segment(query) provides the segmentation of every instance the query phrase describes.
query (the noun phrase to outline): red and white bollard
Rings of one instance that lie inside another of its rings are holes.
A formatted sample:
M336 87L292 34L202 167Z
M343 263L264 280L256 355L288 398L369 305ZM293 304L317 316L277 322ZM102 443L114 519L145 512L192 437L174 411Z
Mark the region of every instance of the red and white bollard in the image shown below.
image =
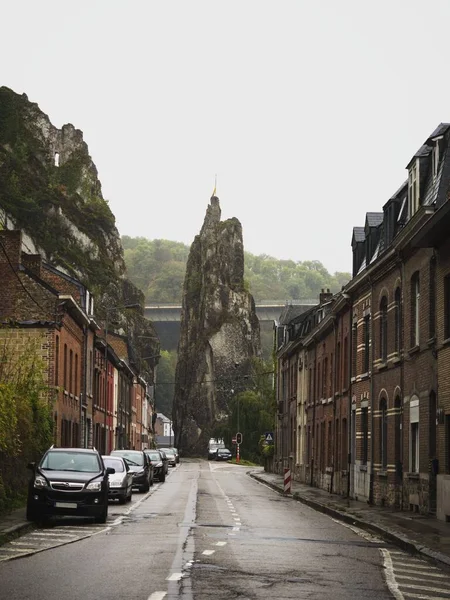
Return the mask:
M240 451L239 444L237 444L236 457L236 462L239 463L240 461Z
M289 468L285 468L284 471L284 493L291 493L291 473Z

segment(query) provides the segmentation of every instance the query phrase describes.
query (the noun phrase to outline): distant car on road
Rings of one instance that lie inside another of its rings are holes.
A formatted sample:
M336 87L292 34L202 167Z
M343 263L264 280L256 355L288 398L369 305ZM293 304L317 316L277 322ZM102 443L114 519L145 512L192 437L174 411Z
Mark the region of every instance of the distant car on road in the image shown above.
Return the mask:
M105 465L100 453L96 449L73 448L57 448L52 446L44 455L39 463L29 462L28 467L34 473L29 485L26 512L27 521L40 521L52 516L63 515L93 517L98 523L105 523L108 515L108 499L109 489L108 476L115 474L115 469Z
M216 453L219 448L225 448L225 444L223 440L221 439L211 438L208 444L208 460L212 460L216 458Z
M180 458L178 449L174 447L173 448L173 449L176 455L176 463L178 464L180 462Z
M132 500L133 474L128 464L124 458L120 456L102 456L103 460L106 467L110 467L115 469L115 473L109 475L109 500L119 499L119 503L123 504Z
M110 453L110 456L122 456L127 462L134 476L133 483L133 488L137 487L140 491L147 492L153 483L153 466L144 451L134 450L124 450L115 450Z
M156 477L160 482L164 482L166 477L166 469L162 455L159 450L149 449L145 449L144 452L149 458L153 466L154 477Z
M169 465L170 466L175 467L176 465L176 455L173 448L169 448L163 447L165 448L161 448L165 453L167 457Z
M232 459L232 454L229 449L223 448L219 448L218 450L217 448L215 460L218 461L227 461Z

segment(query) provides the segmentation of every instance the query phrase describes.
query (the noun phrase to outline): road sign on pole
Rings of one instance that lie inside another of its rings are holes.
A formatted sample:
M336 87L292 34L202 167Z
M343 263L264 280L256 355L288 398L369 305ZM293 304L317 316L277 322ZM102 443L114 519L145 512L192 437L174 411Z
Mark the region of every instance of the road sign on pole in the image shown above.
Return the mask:
M265 444L268 445L272 445L274 442L274 436L273 432L265 432Z
M236 444L237 442L236 441L236 437L233 437L232 440L232 444Z

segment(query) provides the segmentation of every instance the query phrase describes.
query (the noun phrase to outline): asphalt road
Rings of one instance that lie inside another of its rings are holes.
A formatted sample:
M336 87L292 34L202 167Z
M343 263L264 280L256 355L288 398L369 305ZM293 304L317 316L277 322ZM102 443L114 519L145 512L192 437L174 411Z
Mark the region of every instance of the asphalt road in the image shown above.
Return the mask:
M155 485L148 494L134 494L132 507L112 505L106 527L73 520L60 520L49 526L34 531L0 549L0 599L11 600L123 600L190 600L253 599L276 600L287 599L350 600L428 598L450 598L450 579L448 575L356 529L348 527L289 498L285 498L250 478L245 467L205 461L185 460L171 472L165 483Z

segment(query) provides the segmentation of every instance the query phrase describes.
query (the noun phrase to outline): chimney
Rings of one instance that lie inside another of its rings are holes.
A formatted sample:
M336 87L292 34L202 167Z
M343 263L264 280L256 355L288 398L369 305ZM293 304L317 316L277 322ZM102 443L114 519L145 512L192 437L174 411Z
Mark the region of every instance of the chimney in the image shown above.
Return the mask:
M35 275L40 276L42 263L42 258L40 254L32 254L22 253L21 257L22 265L35 274Z
M321 305L329 301L330 301L333 296L333 294L331 293L329 288L327 288L326 293L324 289L322 289L320 294L319 295L319 304Z
M22 236L21 230L0 230L0 263L7 263L11 269L12 266L17 271L19 267L21 258Z

